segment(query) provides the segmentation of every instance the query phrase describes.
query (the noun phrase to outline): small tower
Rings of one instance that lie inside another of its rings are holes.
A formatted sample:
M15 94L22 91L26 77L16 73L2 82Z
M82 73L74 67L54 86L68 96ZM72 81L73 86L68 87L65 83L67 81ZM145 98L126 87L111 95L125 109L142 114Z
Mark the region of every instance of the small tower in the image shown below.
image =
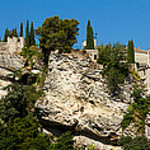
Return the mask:
M98 56L98 50L96 49L87 49L86 52L91 60L91 61L96 62L97 62Z

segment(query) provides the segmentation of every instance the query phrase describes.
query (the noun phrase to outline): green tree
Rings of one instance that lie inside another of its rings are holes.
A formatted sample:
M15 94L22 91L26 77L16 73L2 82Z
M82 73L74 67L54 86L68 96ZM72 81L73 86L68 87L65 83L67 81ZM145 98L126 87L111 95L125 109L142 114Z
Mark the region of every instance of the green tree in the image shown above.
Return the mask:
M7 37L11 36L10 35L10 30L9 32L8 28L6 28L5 31L3 42L7 42Z
M29 32L29 21L27 20L26 30L25 39L25 47L28 47L28 49L30 45Z
M20 37L23 37L23 23L21 21L20 28Z
M90 20L88 20L87 31L87 39L86 40L87 44L86 49L94 49L94 42L93 29L90 24Z
M128 46L127 53L127 57L128 63L135 63L135 58L134 45L132 38L129 42L128 40Z
M36 45L35 44L34 31L33 23L34 22L31 22L31 26L30 35L30 46Z
M126 50L124 45L120 44L116 43L118 44L114 44L113 48L110 43L108 46L107 44L104 48L103 46L98 47L99 53L98 63L99 63L103 64L104 68L102 72L103 76L105 77L108 88L113 94L117 92L119 92L120 88L119 89L119 84L122 84L129 73L128 72L128 65L126 61L126 56L125 54Z
M76 35L78 35L78 31L79 29L77 27L79 23L77 20L73 19L65 19L63 20L57 16L55 16L53 17L47 18L43 23L41 27L40 27L36 30L36 34L39 36L40 46L42 49L43 54L45 59L44 61L45 61L47 65L47 63L50 52L57 49L61 52L70 52L73 45L77 42Z
M11 30L11 35L9 36L14 37L18 37L17 28L13 28L12 32Z

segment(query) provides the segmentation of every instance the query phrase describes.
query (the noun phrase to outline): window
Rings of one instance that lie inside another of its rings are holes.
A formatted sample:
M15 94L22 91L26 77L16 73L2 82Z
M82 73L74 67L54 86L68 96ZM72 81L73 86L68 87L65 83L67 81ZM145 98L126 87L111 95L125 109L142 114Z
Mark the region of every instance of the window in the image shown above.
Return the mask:
M94 55L94 60L97 60L97 55Z

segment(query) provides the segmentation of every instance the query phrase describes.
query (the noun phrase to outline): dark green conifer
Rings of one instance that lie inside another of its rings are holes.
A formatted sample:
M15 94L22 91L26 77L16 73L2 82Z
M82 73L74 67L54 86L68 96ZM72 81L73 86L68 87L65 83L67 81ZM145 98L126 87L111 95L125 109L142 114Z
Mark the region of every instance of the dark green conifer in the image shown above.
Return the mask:
M35 44L34 33L33 20L31 23L30 38L30 46L36 45Z
M87 39L86 40L87 44L86 49L94 49L94 42L93 29L90 24L90 20L88 20L87 31Z
M7 27L5 30L5 32L3 42L7 42L7 37L11 36L10 35L10 33Z
M26 30L25 39L25 47L28 47L28 49L30 45L29 34L29 21L27 20Z
M18 37L17 28L15 28L12 30L11 37Z
M23 23L21 21L20 28L20 37L23 37Z
M134 45L132 38L129 42L128 40L128 46L127 53L127 57L128 63L135 63L135 58Z

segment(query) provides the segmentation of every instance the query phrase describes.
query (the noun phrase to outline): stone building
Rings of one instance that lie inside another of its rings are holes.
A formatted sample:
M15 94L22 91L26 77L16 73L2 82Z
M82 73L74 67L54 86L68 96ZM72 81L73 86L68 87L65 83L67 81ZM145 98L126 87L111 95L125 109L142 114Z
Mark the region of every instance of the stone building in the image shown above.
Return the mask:
M137 67L137 71L138 75L142 78L140 79L145 79L144 83L145 83L147 87L147 91L149 91L146 93L150 94L150 50L141 50L139 46L138 48L135 48L135 62L139 64L138 69Z
M87 49L86 52L91 60L91 61L96 62L97 62L98 56L98 50L96 49Z
M7 42L0 42L0 52L10 52L8 53L20 52L24 46L24 37L14 37L12 38L8 37L7 40Z
M150 65L150 50L146 51L147 50L141 50L139 46L138 48L135 48L135 62L137 62L141 65L139 66L145 66L149 67Z

